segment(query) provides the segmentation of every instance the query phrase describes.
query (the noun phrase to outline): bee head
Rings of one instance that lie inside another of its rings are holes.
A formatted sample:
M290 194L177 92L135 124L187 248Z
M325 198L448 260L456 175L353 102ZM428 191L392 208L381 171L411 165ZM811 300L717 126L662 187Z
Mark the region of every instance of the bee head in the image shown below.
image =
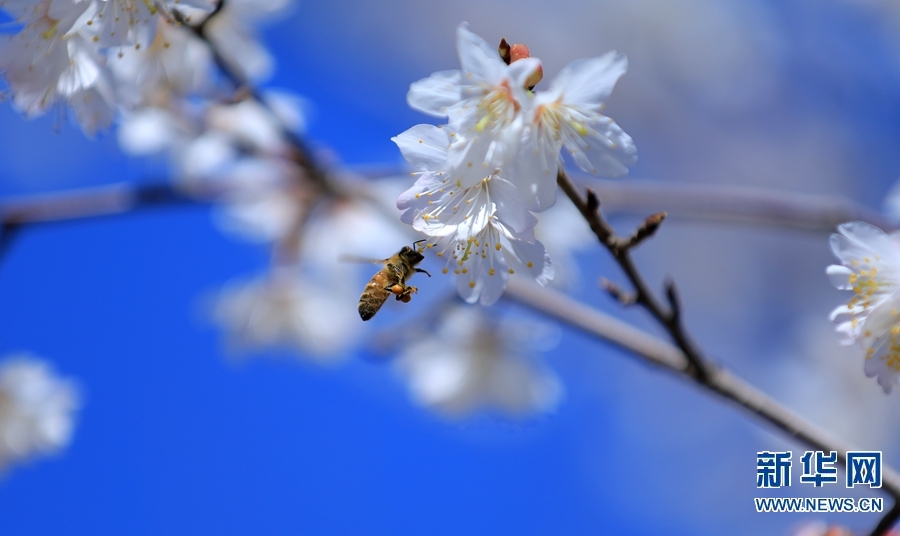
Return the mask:
M403 246L398 255L412 265L418 264L420 262L424 259L424 256L418 251L408 246Z

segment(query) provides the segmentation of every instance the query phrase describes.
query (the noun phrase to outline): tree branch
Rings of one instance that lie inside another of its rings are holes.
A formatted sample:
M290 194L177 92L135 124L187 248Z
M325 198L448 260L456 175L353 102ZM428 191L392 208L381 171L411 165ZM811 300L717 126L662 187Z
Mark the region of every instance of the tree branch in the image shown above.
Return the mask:
M836 450L840 463L846 468L846 451L855 449L840 442L744 381L720 367L703 382L688 372L689 359L681 349L575 300L559 292L524 281L519 278L511 278L504 296L556 320L574 327L589 335L611 343L639 357L643 361L687 380L693 380L706 391L714 394L810 448L827 452ZM882 471L882 488L894 498L895 504L871 534L875 536L885 536L900 514L900 474L885 465Z
M725 185L707 185L648 180L602 181L592 177L574 175L574 179L580 184L588 184L603 200L606 212L610 214L644 214L665 210L670 217L708 222L721 222L785 228L813 232L833 232L838 225L850 221L863 221L885 230L897 229L898 225L885 218L881 213L837 195L806 194L772 189Z
M295 150L289 156L290 160L299 166L305 171L311 182L327 189L328 179L324 170L317 164L304 140L284 124L282 120L256 88L245 78L243 74L224 57L210 35L209 26L221 12L225 6L225 0L218 0L212 12L200 24L192 25L177 8L171 12L175 22L182 25L192 31L196 37L205 42L211 51L215 64L227 79L234 85L236 90L246 93L264 108L279 127L281 134Z
M655 231L665 215L661 213L648 217L628 239L619 239L613 229L601 215L599 197L590 189L586 189L586 197L582 197L578 189L561 168L556 179L559 185L585 218L599 240L610 252L635 288L633 302L644 306L653 317L665 328L674 342L680 355L677 361L670 350L651 357L608 337L608 331L598 331L594 334L616 343L648 358L652 362L671 369L694 380L698 384L758 416L794 438L818 450L838 452L838 460L846 468L846 453L848 449L744 382L706 360L697 345L692 341L682 323L680 302L674 280L666 283L666 295L669 307L665 310L645 283L630 254L630 250ZM883 471L883 487L894 497L894 505L872 532L872 536L883 536L900 517L900 476L886 466ZM598 313L581 305L580 315L593 315L592 325L596 327L604 323ZM547 305L548 295L542 300L532 300L529 304L536 308ZM552 309L552 317L561 318L559 309ZM625 292L615 286L614 295L623 296ZM567 303L568 311L575 311L575 303ZM555 301L570 300L562 296L557 296ZM886 476L889 472L891 481L887 484ZM531 299L541 295L532 293Z
M684 372L702 383L709 381L710 376L715 372L713 365L705 360L700 350L693 342L682 325L680 315L676 309L665 309L649 289L642 276L634 264L630 251L644 239L652 234L663 220L665 213L661 213L648 217L629 239L619 239L614 230L602 216L599 209L600 202L596 194L588 188L586 197L582 197L577 188L561 168L557 178L558 184L583 215L599 240L611 253L634 287L634 302L645 307L652 316L666 328L670 335L687 359Z

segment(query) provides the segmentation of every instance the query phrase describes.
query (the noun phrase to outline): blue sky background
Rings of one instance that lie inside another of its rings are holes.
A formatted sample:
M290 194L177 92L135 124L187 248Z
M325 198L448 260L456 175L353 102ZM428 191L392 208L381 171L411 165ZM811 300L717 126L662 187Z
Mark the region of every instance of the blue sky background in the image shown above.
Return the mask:
M58 456L14 469L0 480L0 534L382 533L673 534L783 534L811 516L754 513L751 497L814 495L799 483L777 494L755 489L755 452L790 448L798 460L804 448L769 433L738 411L607 346L563 328L562 344L544 356L566 385L566 398L556 413L520 422L489 415L450 422L414 405L392 368L365 351L337 367L322 368L278 352L236 364L223 358L221 335L202 315L202 298L232 279L264 271L269 258L264 248L230 240L213 225L208 206L153 208L135 214L25 228L0 264L0 355L26 349L52 361L61 374L79 379L85 401L71 447ZM641 157L631 177L676 182L762 186L797 192L841 194L878 209L900 172L900 12L887 1L720 2L713 0L519 4L466 1L445 5L395 1L368 5L306 2L266 28L265 39L280 63L270 86L291 89L309 100L309 140L350 164L399 164L400 156L390 137L427 118L405 107L407 84L436 70L455 68L454 29L463 19L491 43L502 36L529 44L550 78L569 61L615 48L629 55L630 67L609 102L609 112L635 140ZM823 271L831 261L826 235L671 221L636 256L653 285L670 274L680 283L688 327L708 353L782 402L862 449L883 449L886 462L900 468L897 401L863 376L860 354L838 348L826 314L846 298L830 287ZM6 196L165 177L163 162L125 158L111 133L89 141L74 127L50 116L26 122L6 104L0 107L0 191ZM620 277L600 251L580 252L582 280L573 290L581 299L659 334L639 311L622 311L593 286L597 276ZM864 531L878 522L871 514L843 514L824 517ZM827 487L820 496L876 496ZM616 218L613 223L626 229L635 222Z

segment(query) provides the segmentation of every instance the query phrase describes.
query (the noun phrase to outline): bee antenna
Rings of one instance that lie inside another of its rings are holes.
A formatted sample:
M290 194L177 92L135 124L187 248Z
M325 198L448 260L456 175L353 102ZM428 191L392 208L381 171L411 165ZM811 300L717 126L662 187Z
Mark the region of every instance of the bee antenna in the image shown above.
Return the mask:
M428 240L426 239L419 239L421 240L414 241L413 244L414 247L418 245L420 243L425 242Z

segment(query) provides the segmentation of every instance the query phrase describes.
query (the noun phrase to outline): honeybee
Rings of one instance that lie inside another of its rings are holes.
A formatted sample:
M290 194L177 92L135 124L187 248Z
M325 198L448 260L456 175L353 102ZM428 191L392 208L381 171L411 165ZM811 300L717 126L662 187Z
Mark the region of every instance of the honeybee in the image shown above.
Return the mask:
M373 317L392 294L396 296L396 300L408 303L411 299L411 294L416 293L418 288L406 284L406 280L418 271L432 277L427 271L416 267L425 257L416 249L416 245L424 241L424 239L413 243L413 247L403 246L399 252L390 258L372 262L383 263L384 267L373 276L361 294L358 306L358 310L363 321L367 321Z

